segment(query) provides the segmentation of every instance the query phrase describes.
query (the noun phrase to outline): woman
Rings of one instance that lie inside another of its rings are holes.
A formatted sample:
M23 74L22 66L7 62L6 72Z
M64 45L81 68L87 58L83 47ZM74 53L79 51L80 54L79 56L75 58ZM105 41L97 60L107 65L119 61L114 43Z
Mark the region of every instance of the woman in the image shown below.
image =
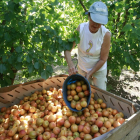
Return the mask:
M106 90L106 86L107 78L106 79L107 71L107 61L109 53L110 46L111 34L109 30L102 25L107 24L108 20L108 11L107 7L104 3L99 1L100 2L94 2L91 6L88 12L89 20L88 22L80 24L77 29L79 31L80 35L80 44L78 44L78 73L86 77L89 81L91 85L94 85L104 90ZM70 51L66 51L64 52L66 60L68 64L68 69L69 75L71 75L77 73L77 70L71 60L71 55ZM74 42L73 47L74 49L75 44Z

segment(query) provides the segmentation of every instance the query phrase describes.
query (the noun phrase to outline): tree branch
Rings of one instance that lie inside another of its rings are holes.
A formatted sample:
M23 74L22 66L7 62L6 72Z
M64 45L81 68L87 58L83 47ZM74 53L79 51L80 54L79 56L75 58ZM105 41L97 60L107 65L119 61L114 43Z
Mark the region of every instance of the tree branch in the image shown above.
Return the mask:
M116 30L117 28L117 23L118 23L120 19L120 14L122 13L118 13L118 16L116 20Z
M86 13L88 11L84 5L82 1L83 0L79 0L80 3L85 11Z
M126 25L128 16L128 9L130 8L126 9L125 18L125 20L122 26L122 28ZM125 34L123 33L125 32L121 32L119 36L119 37Z

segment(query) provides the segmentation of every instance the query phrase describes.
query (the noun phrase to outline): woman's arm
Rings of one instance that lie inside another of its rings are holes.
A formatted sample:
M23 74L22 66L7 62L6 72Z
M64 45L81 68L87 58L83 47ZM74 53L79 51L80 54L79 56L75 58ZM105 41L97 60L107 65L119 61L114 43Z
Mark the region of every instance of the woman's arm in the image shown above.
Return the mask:
M68 67L68 71L69 75L76 74L77 72L77 71L74 64L73 63L71 57L71 51L65 50L67 51L64 51L66 62L67 60ZM75 43L74 41L73 44L72 50L74 48L76 44Z
M98 61L91 71L87 73L86 77L89 81L89 77L90 77L103 66L103 64L107 61L109 53L110 47L111 36L110 32L107 32L104 37L104 40L101 48L100 57L99 61Z
M71 50L71 51L67 51L69 50L64 51L65 58L67 62L68 66L68 71L69 75L76 74L77 73L77 69L76 69L74 64L73 63L71 58L71 54L72 49L77 45L75 44L77 43L73 42L73 46ZM77 31L80 31L80 26L78 26Z

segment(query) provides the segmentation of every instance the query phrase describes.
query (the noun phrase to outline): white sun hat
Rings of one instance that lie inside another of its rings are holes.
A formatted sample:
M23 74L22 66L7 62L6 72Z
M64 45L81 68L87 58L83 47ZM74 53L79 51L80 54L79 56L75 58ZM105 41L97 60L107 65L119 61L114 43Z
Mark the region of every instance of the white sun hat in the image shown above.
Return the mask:
M108 22L108 10L106 4L102 3L104 2L99 1L98 2L94 2L90 7L89 11L88 11L90 14L91 19L95 22L98 23L103 24L107 24Z

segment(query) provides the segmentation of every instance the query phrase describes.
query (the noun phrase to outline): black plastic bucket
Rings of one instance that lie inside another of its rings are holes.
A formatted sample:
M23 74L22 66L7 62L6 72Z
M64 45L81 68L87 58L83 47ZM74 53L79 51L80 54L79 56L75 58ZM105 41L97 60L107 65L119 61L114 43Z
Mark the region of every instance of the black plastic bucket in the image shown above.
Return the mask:
M66 77L68 78L64 81L63 86L62 88L63 98L66 104L69 108L70 109L73 111L77 112L82 111L89 105L91 97L91 89L89 81L84 77L82 75L78 74L73 74L75 75L72 75L68 77ZM70 104L71 104L71 102L67 100L67 85L72 84L70 83L75 83L76 81L80 81L80 80L84 81L87 86L88 86L89 94L88 98L87 99L87 105L84 109L83 107L82 110L78 110L74 108L72 108Z

